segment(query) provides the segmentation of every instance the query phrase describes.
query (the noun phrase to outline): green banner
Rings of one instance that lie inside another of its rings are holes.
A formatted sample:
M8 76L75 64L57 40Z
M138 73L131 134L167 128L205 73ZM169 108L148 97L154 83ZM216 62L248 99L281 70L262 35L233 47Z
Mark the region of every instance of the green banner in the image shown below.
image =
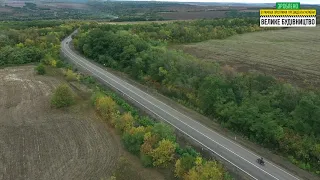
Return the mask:
M277 2L276 5L276 9L283 10L299 10L300 8L300 2Z

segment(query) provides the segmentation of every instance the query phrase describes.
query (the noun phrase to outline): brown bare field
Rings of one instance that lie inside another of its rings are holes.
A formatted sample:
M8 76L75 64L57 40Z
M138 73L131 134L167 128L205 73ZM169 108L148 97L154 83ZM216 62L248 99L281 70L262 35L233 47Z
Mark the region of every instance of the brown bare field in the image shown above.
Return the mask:
M164 179L161 174L156 171L143 168L137 158L125 152L120 141L120 137L101 120L95 113L89 102L88 90L84 91L85 88L79 84L80 89L72 86L76 96L77 104L66 109L60 110L54 109L50 107L50 97L55 87L65 80L51 76L43 76L35 75L33 68L35 66L20 66L0 69L0 179L10 180L17 179L44 179L48 180L53 179L108 179L119 168L124 166L118 163L121 155L128 159L129 165L122 172L131 176L133 180L144 179L151 179L160 180ZM128 174L128 169L132 170ZM88 96L87 100L83 98Z
M0 12L7 13L12 12L12 9L11 9L4 7L0 7Z
M289 28L281 30L258 32L234 36L223 40L212 40L205 42L178 46L174 46L174 48L182 49L186 52L206 61L213 61L218 62L223 65L230 65L240 72L245 72L254 70L278 77L280 79L299 85L307 85L320 86L320 76L320 27L315 28Z

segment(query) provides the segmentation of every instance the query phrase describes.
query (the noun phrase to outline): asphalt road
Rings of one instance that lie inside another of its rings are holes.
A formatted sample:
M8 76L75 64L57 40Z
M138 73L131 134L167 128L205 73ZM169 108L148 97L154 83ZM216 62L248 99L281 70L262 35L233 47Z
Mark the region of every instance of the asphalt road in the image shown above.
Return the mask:
M133 101L139 104L171 125L213 152L245 173L253 179L266 180L295 180L299 179L295 176L266 160L265 161L265 166L259 165L255 160L261 156L257 155L234 142L213 131L196 121L190 118L167 105L136 87L128 83L116 76L92 63L85 58L73 52L69 47L69 42L72 40L70 36L63 40L61 45L62 51L69 59L72 62L79 67L91 73L91 75L99 79L106 84L116 89L124 94Z

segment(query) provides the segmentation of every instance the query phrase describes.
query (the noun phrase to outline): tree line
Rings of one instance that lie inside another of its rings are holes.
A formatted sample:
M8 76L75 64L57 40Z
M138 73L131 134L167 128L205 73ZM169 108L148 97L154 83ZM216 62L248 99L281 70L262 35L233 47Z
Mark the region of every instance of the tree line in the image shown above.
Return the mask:
M280 82L275 78L261 74L247 73L238 73L228 66L221 67L217 64L201 61L180 51L170 50L166 47L166 43L176 43L195 42L212 38L223 38L240 33L264 30L259 28L255 19L241 19L225 20L201 20L190 22L178 22L167 24L125 25L101 25L93 24L80 27L79 34L75 36L74 43L81 53L97 62L124 72L139 81L154 87L164 94L210 117L217 119L221 125L245 136L251 140L282 154L300 167L320 174L320 92L316 90L310 90L300 89L287 83ZM183 30L193 29L197 36L189 36L190 31L181 31L186 33L177 32ZM220 37L216 34L226 34ZM244 29L239 32L239 28ZM193 39L189 37L198 37Z
M222 165L216 161L208 161L201 157L201 155L189 146L184 147L180 147L176 140L176 136L172 127L163 123L160 123L153 120L146 116L139 116L137 110L133 108L113 93L109 91L103 91L98 88L91 98L93 104L96 110L104 120L113 126L122 136L122 141L126 149L133 154L139 157L144 167L155 167L166 168L173 167L174 176L179 179L190 180L205 179L228 180L233 178L227 173ZM120 113L120 109L125 112Z

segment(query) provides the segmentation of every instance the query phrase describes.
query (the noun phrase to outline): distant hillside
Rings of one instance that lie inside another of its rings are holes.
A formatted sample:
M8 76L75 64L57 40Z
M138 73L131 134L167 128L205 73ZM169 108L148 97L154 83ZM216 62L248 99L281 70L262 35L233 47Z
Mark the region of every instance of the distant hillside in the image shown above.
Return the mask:
M72 3L70 2L75 3L87 3L92 0L40 0L40 2L47 2L45 3L52 2L63 2Z

